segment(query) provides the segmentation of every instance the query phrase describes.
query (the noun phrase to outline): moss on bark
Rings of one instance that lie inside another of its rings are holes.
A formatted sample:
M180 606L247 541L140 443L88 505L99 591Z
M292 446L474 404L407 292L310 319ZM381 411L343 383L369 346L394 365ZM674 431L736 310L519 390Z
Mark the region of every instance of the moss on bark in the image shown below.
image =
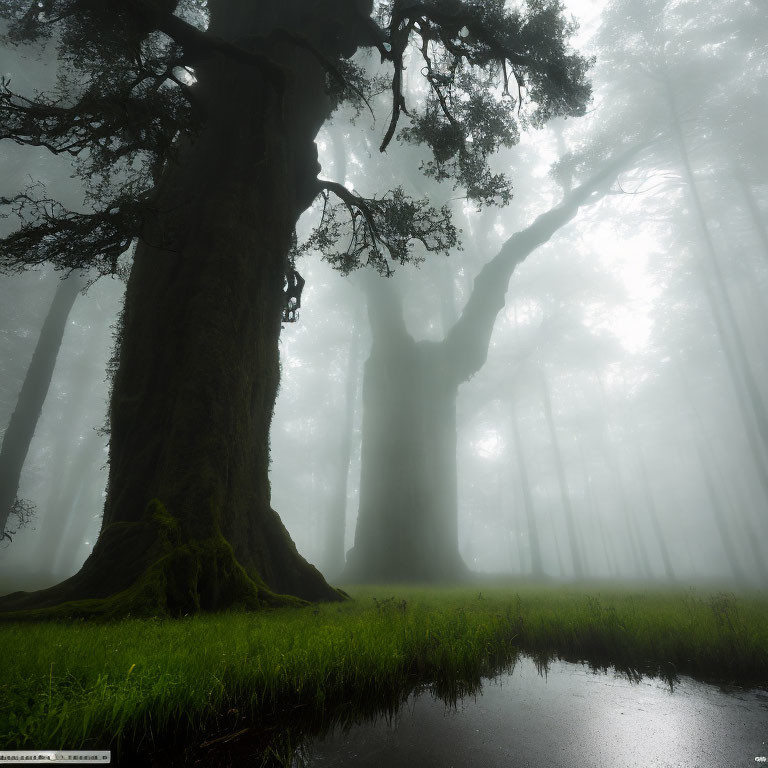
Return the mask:
M88 565L76 576L51 589L35 593L15 593L4 598L3 606L6 610L0 617L5 620L98 618L117 619L129 616L178 616L195 612L231 609L256 609L273 606L306 604L304 600L288 595L275 594L257 575L249 575L236 559L231 546L220 533L203 540L184 540L179 519L173 516L159 500L152 499L142 519L133 523L117 523L102 532L100 543L107 552L112 542L130 550L146 546L145 565L128 587L113 593L114 583L109 579L105 582L95 580L104 570ZM67 594L90 593L99 595L82 599L66 599ZM25 608L29 603L38 607Z

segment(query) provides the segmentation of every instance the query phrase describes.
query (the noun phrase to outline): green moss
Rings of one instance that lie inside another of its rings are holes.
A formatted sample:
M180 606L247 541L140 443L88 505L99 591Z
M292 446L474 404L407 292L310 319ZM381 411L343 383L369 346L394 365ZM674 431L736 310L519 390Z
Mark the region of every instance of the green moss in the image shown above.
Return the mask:
M130 587L107 597L67 601L54 606L13 611L0 614L0 620L10 621L54 619L81 619L114 620L126 617L181 616L201 611L217 611L227 609L255 609L285 605L302 605L306 602L292 596L274 594L260 579L250 577L237 561L230 545L218 531L207 540L183 541L180 523L159 500L153 499L148 505L142 520L136 523L117 523L111 528L120 528L125 539L125 528L136 528L136 540L148 543L145 567Z
M164 532L167 536L173 536L178 535L179 529L179 522L174 516L170 514L162 502L157 499L152 499L147 506L144 516L144 521L153 524L158 530L158 532Z

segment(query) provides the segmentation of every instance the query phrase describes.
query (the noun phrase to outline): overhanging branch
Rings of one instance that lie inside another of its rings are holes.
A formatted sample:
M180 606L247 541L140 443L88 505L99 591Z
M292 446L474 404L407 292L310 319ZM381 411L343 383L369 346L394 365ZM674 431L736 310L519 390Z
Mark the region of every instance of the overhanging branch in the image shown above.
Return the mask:
M367 264L386 277L392 273L391 263L418 263L424 260L424 254L412 249L418 242L426 252L447 252L458 245L458 235L447 206L435 210L427 199L417 200L408 197L399 187L378 198L363 198L336 181L317 180L317 192L326 198L321 222L298 251L319 250L330 264L346 274ZM328 194L332 194L342 202L339 206L328 206ZM336 245L345 238L350 233L347 248L340 252ZM343 218L339 218L339 208Z

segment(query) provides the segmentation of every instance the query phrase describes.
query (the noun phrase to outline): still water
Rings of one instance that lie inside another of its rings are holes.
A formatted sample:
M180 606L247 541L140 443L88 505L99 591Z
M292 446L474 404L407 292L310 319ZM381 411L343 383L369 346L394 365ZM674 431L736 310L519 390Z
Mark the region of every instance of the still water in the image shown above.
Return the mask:
M394 719L358 724L345 732L339 728L306 745L302 757L297 756L293 766L323 767L392 768L411 766L415 768L568 768L733 768L768 765L768 692L724 689L683 678L673 688L658 680L630 681L612 674L594 673L581 666L562 662L552 663L546 676L540 675L533 661L520 657L513 671L483 684L482 694L460 700L454 709L427 692L412 696Z

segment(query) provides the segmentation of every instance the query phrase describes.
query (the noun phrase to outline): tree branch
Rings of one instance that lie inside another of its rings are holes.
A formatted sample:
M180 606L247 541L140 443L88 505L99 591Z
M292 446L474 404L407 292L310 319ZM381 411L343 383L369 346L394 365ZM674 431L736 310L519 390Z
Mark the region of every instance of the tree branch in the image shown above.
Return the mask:
M446 205L437 210L431 206L428 199L415 200L407 196L399 187L378 198L363 198L336 181L317 180L317 193L326 196L331 192L342 202L341 206L349 215L347 222L338 220L337 207L325 206L322 220L298 252L318 250L333 267L347 274L366 264L387 277L392 273L391 263L418 263L424 260L423 254L413 251L413 243L420 242L426 252L447 252L458 244L458 234ZM352 225L350 243L344 251L337 251L337 244L344 236L348 225Z
M446 336L442 343L446 360L453 366L453 373L457 384L467 380L482 368L486 360L491 336L497 315L505 305L505 296L514 269L539 247L576 216L581 206L595 202L603 197L613 179L646 145L642 144L632 147L606 162L602 169L584 183L567 194L558 206L541 215L528 227L512 235L504 244L496 256L484 266L475 279L472 292L460 317Z
M31 189L10 198L0 197L0 218L14 217L22 222L22 227L0 240L0 274L10 274L49 262L59 269L72 270L86 270L93 268L101 274L121 274L118 258L129 248L132 241L139 233L146 204L144 197L130 190L124 191L122 196L105 203L101 209L88 213L71 212L56 201L43 196L36 196ZM11 212L3 212L3 207Z
M19 144L44 147L54 154L67 154L77 156L87 149L109 156L111 163L125 155L145 150L154 156L167 155L179 126L189 118L183 112L187 109L184 97L173 99L154 91L141 95L133 95L126 91L107 94L87 92L72 106L60 106L61 100L41 95L34 100L11 91L7 79L0 78L0 140L9 139Z
M285 83L285 74L282 68L267 56L247 49L216 36L201 30L161 7L152 0L127 0L126 5L148 21L154 28L168 36L184 49L185 58L219 53L244 64L260 68L278 87Z

